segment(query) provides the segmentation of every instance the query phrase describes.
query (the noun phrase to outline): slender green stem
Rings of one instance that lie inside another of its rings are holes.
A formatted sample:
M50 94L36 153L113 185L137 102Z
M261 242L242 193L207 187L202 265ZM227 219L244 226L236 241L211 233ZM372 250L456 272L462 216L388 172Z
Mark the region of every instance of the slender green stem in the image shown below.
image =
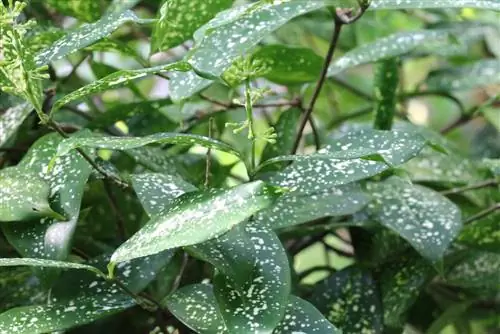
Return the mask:
M487 187L499 185L500 181L496 179L490 179L483 182L475 184L462 187L459 187L451 189L444 191L441 192L442 195L445 195L456 194L471 190L479 189Z
M465 225L488 216L488 215L492 214L497 211L500 210L500 202L499 202L489 208L482 211L477 214L470 217L466 219L463 223Z
M245 106L248 124L248 137L251 141L251 172L252 174L256 167L256 159L255 144L256 140L255 135L253 117L253 110L251 92L251 87L250 80L248 77L245 82Z

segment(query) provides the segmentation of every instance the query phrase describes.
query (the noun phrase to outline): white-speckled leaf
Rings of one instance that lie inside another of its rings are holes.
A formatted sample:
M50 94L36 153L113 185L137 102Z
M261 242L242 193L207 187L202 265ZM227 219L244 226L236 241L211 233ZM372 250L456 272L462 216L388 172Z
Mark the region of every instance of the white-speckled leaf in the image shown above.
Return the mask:
M289 300L284 318L278 326L272 333L275 334L295 334L304 333L327 334L340 334L343 332L334 326L310 303L298 297L292 295Z
M433 273L433 267L417 255L406 257L399 259L397 263L392 263L383 268L379 279L384 313L384 324L389 327L396 328L403 328L406 322L409 310L418 297L422 289Z
M95 81L72 92L66 95L62 98L56 101L51 112L54 112L70 102L80 99L87 96L113 88L119 87L139 78L145 77L150 74L160 73L166 71L175 70L184 71L190 69L188 64L181 62L175 63L148 68L133 70L121 70Z
M57 156L64 156L74 149L80 147L88 147L118 150L128 150L154 143L185 145L199 145L229 153L239 157L239 153L231 146L223 142L207 137L193 134L171 133L157 133L152 135L141 137L76 137L65 140L58 145L57 152Z
M193 33L201 26L210 20L219 12L230 7L234 0L166 0L159 10L157 22L153 30L151 51L160 51L167 50L178 45L191 38Z
M342 137L329 140L332 144L326 146L316 153L309 155L296 155L280 156L264 162L261 166L284 161L306 161L318 159L331 160L335 159L342 160L351 160L359 158L364 158L370 160L383 161L392 166L401 164L415 157L425 146L427 142L424 137L415 132L391 131L384 131L368 129L364 129L359 131L349 133Z
M465 288L487 288L497 291L500 287L500 256L496 253L476 251L472 251L468 250L465 258L456 265L446 274L445 279L448 284Z
M12 107L8 108L5 112L0 115L0 147L6 143L7 141L16 131L33 109L32 105L28 103L23 103Z
M111 260L113 264L157 253L164 250L199 243L217 237L243 221L254 213L271 205L277 197L281 194L281 190L267 185L262 182L258 181L225 190L212 190L205 192L187 194L177 199L163 212L155 216L138 232L118 248L114 253Z
M280 322L284 315L291 286L290 271L287 256L279 239L272 231L264 228L247 226L242 228L238 231L234 230L221 237L221 244L216 240L194 247L198 252L203 251L206 260L211 261L218 270L214 278L214 291L225 323L230 333L270 333Z
M136 16L134 12L128 10L120 13L111 12L105 15L96 22L82 25L74 31L69 33L35 56L35 61L37 66L41 66L46 65L53 61L60 59L89 45L109 35L125 22L142 22L142 20Z
M492 252L500 253L500 213L496 214L493 214L465 226L459 235L457 239L459 243L475 249L479 249Z
M62 216L53 211L50 207L49 201L50 188L49 184L35 173L31 171L16 167L11 167L0 170L0 222L14 222L46 217L51 217L64 220Z
M500 3L496 0L372 0L371 4L369 8L374 10L397 9L431 8L472 8L485 9L500 10Z
M466 51L468 42L482 36L488 28L484 26L458 25L454 27L449 28L430 30L423 30L408 32L399 32L379 39L373 42L364 44L348 52L339 58L329 67L328 76L334 76L345 70L356 66L373 62L406 54L413 51L417 51L420 53L429 53L441 55L452 55Z
M173 200L187 192L197 191L197 188L178 176L159 173L145 173L141 174L134 174L132 177L132 184L135 191L145 210L149 216L153 216L162 212L171 204Z
M255 216L253 225L264 226L273 229L277 229L292 226L328 216L340 216L353 214L359 211L370 202L370 197L364 193L359 185L354 184L347 185L333 188L327 191L309 195L297 196L292 194L283 196L270 208L260 212Z
M59 157L56 161L56 167L48 172L49 163L56 153L56 149L62 138L58 133L52 133L41 138L33 144L18 166L35 173L50 185L50 197L55 196L55 200L51 204L54 209L66 217L67 221L58 221L46 218L41 220L22 224L2 224L2 228L8 240L23 257L42 258L58 260L65 260L71 248L71 242L79 215L81 202L86 182L91 172L91 165L75 151L63 157ZM83 131L73 136L86 135ZM49 273L47 281L51 281Z
M44 259L26 258L0 258L0 266L21 266L44 267L48 267L66 269L74 269L87 270L92 272L103 277L105 276L100 270L92 266L84 264L68 262L49 260Z
M228 334L228 332L221 314L218 308L217 301L214 294L212 286L207 284L195 284L183 287L177 290L171 295L166 298L162 303L167 306L169 311L173 314L186 325L198 333L207 334Z
M310 300L326 317L331 323L341 329L343 334L374 333L381 333L383 326L383 311L376 283L370 273L356 267L349 267L338 272L317 284Z
M203 78L199 76L193 71L189 71L187 72L172 72L170 75L170 95L173 101L177 101L178 102L188 98L200 91L208 87L214 81L207 79Z
M367 184L367 188L374 198L374 202L368 206L368 211L378 222L394 231L409 242L421 255L431 261L436 261L441 259L450 244L458 234L462 227L461 214L459 208L452 202L437 192L419 185L413 185L397 177L392 177L384 182Z
M476 87L492 85L500 83L500 60L482 60L473 64L432 73L426 81L429 89L440 90L464 90L471 89Z

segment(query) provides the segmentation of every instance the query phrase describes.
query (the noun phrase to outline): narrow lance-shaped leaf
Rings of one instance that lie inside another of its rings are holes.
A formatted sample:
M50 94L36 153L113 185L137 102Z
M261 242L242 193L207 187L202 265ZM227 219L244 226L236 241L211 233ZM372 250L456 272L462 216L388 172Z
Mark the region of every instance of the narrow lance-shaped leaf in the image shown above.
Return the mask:
M287 334L306 333L329 334L339 334L343 332L333 325L310 303L298 297L292 295L289 300L284 318L272 333L275 334Z
M346 53L335 61L329 68L328 72L328 76L334 76L347 69L364 64L378 61L384 59L403 55L418 48L419 51L433 50L439 47L441 48L445 45L449 44L450 37L453 31L452 29L438 29L434 30L425 30L410 32L402 32L381 38L371 43L364 44Z
M426 81L429 89L440 90L462 90L471 89L480 86L494 85L495 84L500 83L500 60L482 60L470 65L432 73Z
M0 170L0 222L12 222L47 217L51 217L60 220L64 220L65 218L52 210L49 204L50 187L48 183L33 172L15 167Z
M75 269L86 270L90 271L99 276L104 277L106 276L98 269L92 266L84 264L68 262L43 259L27 258L0 258L0 267L5 266L21 266L44 267L48 267L66 269Z
M52 61L58 60L83 48L88 46L101 39L108 36L120 26L127 22L134 22L141 23L145 21L137 17L135 13L129 10L119 13L110 12L96 22L82 25L74 31L69 33L51 45L51 46L37 54L35 58L35 62L38 67L49 64Z
M462 224L460 211L453 202L433 190L420 186L410 184L399 178L393 177L384 182L368 184L367 188L376 201L368 206L369 211L378 222L396 232L405 239L423 256L432 262L441 259L450 244L460 231Z
M500 10L500 3L496 0L372 0L369 9L377 10L396 9L407 9L430 8L474 8L483 9Z
M380 302L377 286L370 274L356 267L348 267L317 284L310 300L326 317L330 322L342 330L343 334L372 333L378 333L382 332L383 324L383 315L382 306Z
M154 143L188 145L199 145L211 148L239 156L239 153L234 148L227 144L211 138L192 134L170 133L159 133L142 137L76 137L67 139L60 143L57 149L57 157L63 156L67 154L72 150L81 147L88 147L108 149L119 150L128 150Z
M178 45L191 38L192 34L201 26L210 20L219 12L230 7L234 0L168 0L164 2L159 11L159 16L156 24L153 30L151 51L160 51L167 50ZM196 15L192 14L196 11Z
M144 77L150 74L154 74L166 71L174 70L185 71L189 69L189 65L183 62L175 63L148 68L133 70L121 70L111 74L101 79L95 81L75 91L66 95L62 98L56 101L51 112L55 112L63 106L71 102L96 93L122 86L133 80Z
M271 205L277 197L281 194L282 190L266 185L262 182L257 181L226 190L213 190L203 193L190 193L174 201L171 206L160 214L155 216L138 232L116 250L111 259L111 270L114 264L135 258L157 253L167 249L199 243L214 238L230 229L243 221L254 213Z
M5 144L10 137L16 132L19 127L31 112L33 110L33 106L29 103L24 103L8 108L0 117L0 147Z

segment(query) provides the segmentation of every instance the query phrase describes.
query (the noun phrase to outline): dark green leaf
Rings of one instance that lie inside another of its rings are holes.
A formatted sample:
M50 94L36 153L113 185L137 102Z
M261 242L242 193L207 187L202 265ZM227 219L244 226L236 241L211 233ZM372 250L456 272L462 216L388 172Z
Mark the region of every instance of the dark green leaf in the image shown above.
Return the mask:
M454 239L462 228L461 215L460 211L456 205L445 197L427 188L409 183L397 177L393 177L381 183L371 183L366 186L376 201L368 206L370 214L380 223L396 232L409 242L421 255L432 261L436 261L442 258L449 245Z
M465 226L458 237L458 242L473 248L480 249L493 252L500 253L500 214L494 214L473 223Z
M377 64L375 72L374 94L375 102L375 115L374 128L381 130L391 130L396 113L396 109L397 97L396 93L400 82L399 65L397 58L392 58L390 59L382 60Z
M500 61L496 60L481 60L474 64L442 71L431 74L427 81L428 89L441 90L465 90L474 88L480 86L485 86L500 83Z
M77 269L86 270L90 271L99 276L104 277L104 274L98 269L90 265L68 262L58 261L42 259L28 258L0 258L0 266L23 266L44 267L48 267L66 269Z
M359 211L370 202L370 197L363 192L358 184L349 184L349 185L333 188L327 191L309 195L297 196L292 194L281 197L270 209L259 212L255 217L255 224L273 229L277 229L292 226L328 216L340 216L353 214Z
M162 213L153 217L142 229L118 248L113 255L111 261L114 264L132 259L157 253L163 250L183 246L199 243L216 237L240 223L256 212L271 205L280 194L282 190L266 185L262 182L257 181L226 190L212 190L205 193L191 193L177 199Z
M21 168L12 167L0 170L0 222L13 222L46 217L50 217L61 220L66 219L52 210L48 202L50 191L50 186L46 181L33 172L27 171Z
M314 293L310 300L327 318L330 322L342 330L344 334L357 333L381 333L383 326L383 313L376 284L370 274L355 267L349 267L333 275L316 285Z
M465 258L452 268L446 275L446 282L449 284L461 287L474 288L490 288L496 290L500 289L500 281L499 277L500 269L500 257L495 253L476 251L467 251Z
M166 0L160 8L157 22L153 31L152 40L152 51L160 51L167 50L178 45L191 38L192 34L201 26L210 20L219 12L230 7L234 0Z
M325 319L321 313L312 305L306 301L300 298L291 295L290 298L285 315L284 319L272 333L277 334L313 333L324 334L339 334L343 332L335 327Z

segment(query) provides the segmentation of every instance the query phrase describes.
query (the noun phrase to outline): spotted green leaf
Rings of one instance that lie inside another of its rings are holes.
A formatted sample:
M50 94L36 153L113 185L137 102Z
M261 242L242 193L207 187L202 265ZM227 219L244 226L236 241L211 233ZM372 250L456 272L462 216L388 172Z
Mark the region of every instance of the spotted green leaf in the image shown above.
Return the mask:
M234 0L165 0L159 11L158 20L153 30L151 51L160 51L167 50L178 45L191 38L193 33L201 26L206 23L211 19L219 12L230 7Z
M384 313L384 324L389 327L396 328L401 328L405 325L409 310L418 297L421 290L433 273L433 268L422 259L416 256L410 256L399 259L396 263L390 263L383 268L379 279Z
M136 258L154 254L167 249L199 243L218 236L240 223L256 212L269 206L280 194L281 190L267 185L262 182L258 181L239 186L226 190L212 190L205 192L188 194L176 200L160 214L156 215L138 232L115 251L111 259L113 264Z
M128 10L120 13L111 12L106 14L97 21L93 23L85 24L70 32L63 37L59 39L50 46L39 53L35 57L35 62L38 67L49 64L52 61L61 59L70 54L88 46L103 38L108 36L120 26L127 22L135 22L140 23L144 22L133 12Z
M279 239L273 232L264 228L248 226L233 230L219 238L200 245L196 245L191 248L204 255L202 258L212 263L218 270L214 278L214 291L224 321L230 333L235 333L271 332L280 322L285 312L288 298L290 293L291 282L289 266L287 256Z
M271 208L259 212L255 217L255 224L259 226L265 226L272 229L277 229L296 225L324 217L349 215L359 211L370 202L370 197L361 191L360 185L355 184L351 184L343 186L336 187L326 191L308 195L296 196L292 194L282 196Z
M100 1L85 0L73 1L47 0L46 4L55 9L62 14L72 16L78 19L89 22L97 20L100 16L102 7Z
M44 291L29 267L19 267L15 268L11 267L0 268L0 285L2 302L0 306L0 314L9 309L16 307L37 304L41 304L45 302L47 297L44 292Z
M427 81L428 89L443 90L465 90L474 88L480 86L494 85L495 84L500 83L500 61L496 60L482 60L473 64L451 69L436 72L430 75Z
M435 0L437 1L429 0L371 0L370 9L378 10L393 9L406 9L429 8L472 8L485 9L500 10L500 3L496 0Z
M95 81L72 92L66 95L62 98L56 101L51 112L54 112L70 102L80 99L87 96L113 88L122 86L130 82L130 81L145 77L150 74L160 73L165 71L176 70L184 71L188 69L188 64L181 62L135 70L121 70Z
M457 239L459 243L466 245L472 248L499 253L500 251L500 214L494 214L484 218L471 224L465 225Z
M60 220L64 220L65 218L52 210L49 203L50 187L48 183L34 172L20 168L12 167L0 170L0 222L10 222L27 220L46 217L51 217Z
M320 74L324 60L310 49L306 48L290 47L283 45L267 45L260 48L251 55L253 62L264 68L262 76L267 79L276 83L285 85L298 84L316 81Z
M163 174L159 173L145 173L141 174L136 174L132 176L132 185L138 197L149 216L153 216L160 213L166 209L174 199L187 192L196 191L197 188L176 175Z
M315 307L308 302L298 297L290 296L285 315L283 320L272 333L275 334L287 334L306 333L329 334L339 334L343 332L326 320L323 316Z
M93 273L103 277L105 276L100 270L92 266L84 264L68 262L43 259L27 258L0 258L0 266L22 266L45 267L49 267L65 269L76 269L87 270L93 272Z
M187 72L175 72L171 73L170 77L170 81L171 85L169 86L171 89L170 93L173 101L181 101L190 97L200 91L206 88L214 82L208 79L202 78L192 71Z
M460 211L455 204L437 192L419 185L413 185L397 177L392 177L384 182L367 184L367 188L375 201L367 207L373 218L383 225L393 230L406 240L424 257L431 261L436 261L442 258L448 247L462 228L461 215Z
M41 138L33 144L28 152L16 168L21 168L34 173L50 185L50 197L55 196L55 200L51 204L53 209L62 214L67 219L59 220L45 218L37 221L27 222L23 224L3 224L2 228L5 235L10 242L22 256L26 257L59 260L66 260L71 248L71 242L76 226L80 211L81 202L86 182L91 172L91 165L76 152L67 155L56 159L57 167L48 172L48 164L55 155L57 145L61 142L62 138L58 133L52 133ZM45 283L51 282L58 270L43 270L42 272L38 272L39 276L45 279ZM81 133L74 136L82 135Z
M366 333L381 333L383 325L383 312L381 303L379 297L377 286L370 274L356 267L349 267L338 272L317 284L310 300L326 317L332 324L341 329L343 334Z
M341 185L367 178L380 173L389 168L389 165L398 165L414 157L426 144L426 140L417 133L400 131L382 131L369 129L350 133L340 138L331 140L332 144L325 147L315 154L300 156L301 155L278 157L265 163L286 160L292 160L297 161L281 172L270 178L270 182L288 188L297 193L317 193ZM361 157L370 159L359 159Z
M484 33L484 27L469 27L460 26L453 28L447 28L431 30L424 30L409 32L398 32L370 43L366 43L346 53L335 61L329 68L328 72L328 76L334 76L350 68L364 64L404 55L415 50L421 53L432 53L442 55L454 54L463 49L462 45L468 40Z
M396 112L397 97L396 93L400 82L399 69L399 64L396 58L381 60L376 66L375 73L374 93L375 103L374 112L375 116L374 125L374 129L385 130L391 130L394 120Z
M162 304L166 305L171 312L186 325L198 333L209 334L225 334L229 333L219 310L212 286L207 284L195 284L183 287L175 291L172 295L168 296Z
M239 156L239 154L232 146L217 140L211 138L193 134L171 133L158 133L152 135L141 137L78 137L70 138L60 143L57 149L57 156L63 156L75 149L81 147L88 147L109 149L116 150L128 150L137 148L154 143L188 145L199 145L211 148Z
M500 289L500 281L499 277L500 269L500 258L497 253L484 252L478 251L468 251L465 258L448 271L446 275L446 282L451 285L468 288L490 288L496 290Z
M9 138L14 134L33 109L32 105L28 103L23 103L18 105L8 108L5 112L0 115L0 147L6 143Z
M104 267L108 257L103 256L92 260L85 264L69 264L77 269L88 269L94 272L83 271L77 272L67 271L59 278L51 292L50 303L14 308L0 314L0 334L39 334L56 331L60 331L96 321L136 305L137 301L126 294L114 283L109 282L103 279L104 274L98 269ZM144 289L156 276L158 272L171 259L171 254L162 253L155 256L120 264L116 275L132 292L137 293Z

